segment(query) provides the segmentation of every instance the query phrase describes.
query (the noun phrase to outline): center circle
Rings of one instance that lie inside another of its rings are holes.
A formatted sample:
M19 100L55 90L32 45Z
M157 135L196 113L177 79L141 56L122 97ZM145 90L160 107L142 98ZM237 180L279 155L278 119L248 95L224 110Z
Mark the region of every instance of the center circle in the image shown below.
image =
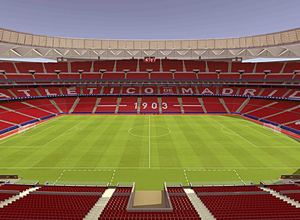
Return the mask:
M154 137L158 138L159 137L163 137L168 135L172 132L171 131L169 128L161 126L151 126L150 128L150 132L149 131L149 127L141 126L138 126L128 129L128 133L131 135L136 137L149 138L149 133L150 133L150 137ZM146 131L147 133L144 132Z

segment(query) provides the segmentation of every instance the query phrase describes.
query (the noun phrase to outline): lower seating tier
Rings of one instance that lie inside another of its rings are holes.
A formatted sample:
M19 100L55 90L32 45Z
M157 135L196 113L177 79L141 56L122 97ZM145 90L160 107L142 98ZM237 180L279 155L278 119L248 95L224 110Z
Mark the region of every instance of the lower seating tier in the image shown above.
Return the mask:
M172 206L172 210L166 211L138 211L132 212L127 210L128 203L133 189L132 187L117 187L100 214L99 219L107 219L107 220L120 219L170 220L175 219L179 220L183 219L196 220L203 216L205 212L203 208L199 209L195 200L199 199L210 212L214 218L227 220L236 219L263 219L261 220L274 219L299 219L300 213L300 209L289 203L276 197L270 193L262 190L260 186L252 185L247 185L243 186L206 186L192 187L197 197L188 197L183 187L166 187L168 194ZM0 185L0 203L8 199L13 196L20 196L22 191L32 188L30 193L12 202L0 209L0 219L9 220L17 220L21 219L30 220L46 219L50 220L63 219L84 219L90 210L96 207L96 204L105 192L108 187L84 186L41 186L19 185L10 184L8 185ZM296 184L281 184L279 185L265 185L264 188L269 188L278 192L299 202L299 192L300 186ZM38 187L32 191L33 187Z
M119 113L133 113L149 114L172 113L176 114L187 113L215 113L219 114L236 113L253 117L263 121L268 121L281 126L285 126L299 131L300 123L300 103L297 101L290 101L275 99L276 100L252 98L228 97L186 96L113 96L105 96L103 97L62 97L46 99L27 99L23 101L2 101L0 104L0 131L10 127L28 124L28 122L37 121L61 113L67 114L72 113L106 113L110 114Z
M130 195L131 194L120 194L120 191L115 191L115 192L109 201L102 213L99 219L111 220L114 219L144 219L158 220L162 219L169 220L174 219L179 220L183 219L198 220L199 216L196 211L186 194L178 195L174 195L170 194L170 200L173 207L173 211L169 212L147 212L143 211L137 212L130 212L126 210ZM132 188L128 187L129 189L124 192L130 192Z
M220 219L289 219L297 219L300 215L300 209L282 200L281 200L269 193L264 191L257 186L219 186L217 187L195 187L194 190L197 194L199 198L209 210L215 218Z

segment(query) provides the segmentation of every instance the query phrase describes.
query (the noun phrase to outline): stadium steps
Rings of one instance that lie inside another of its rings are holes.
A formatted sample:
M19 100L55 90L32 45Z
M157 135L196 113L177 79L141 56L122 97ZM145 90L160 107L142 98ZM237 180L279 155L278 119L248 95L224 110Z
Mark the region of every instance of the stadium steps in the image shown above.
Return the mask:
M47 110L39 107L37 106L35 106L26 102L21 102L21 103L33 108L46 112L50 114L54 114L56 113Z
M183 72L188 72L186 70L186 66L184 60L182 62L183 68Z
M121 102L121 98L119 98L121 97L117 98L117 100L115 112L117 114L119 111L119 106Z
M50 101L54 107L59 111L57 112L63 113L63 112L54 100L50 99Z
M17 125L18 127L18 124L15 124L15 123L4 120L1 119L0 122L3 122L7 124L11 124L12 126L16 126Z
M7 89L7 90L13 97L18 98L18 97L11 89Z
M279 73L283 73L284 69L285 70L287 63L288 62L284 62L281 69Z
M206 220L212 220L216 219L209 210L204 204L201 200L196 194L193 189L184 189L184 190L190 201L194 207L201 219Z
M71 66L71 62L67 62L67 69L68 73L69 73L73 72L70 70L72 69Z
M226 112L230 114L231 113L226 104L224 100L222 99L224 98L219 98L220 103L221 103L226 111Z
M220 94L220 90L219 87L216 87L216 94ZM218 75L218 80L219 78L219 73Z
M271 189L266 187L258 187L264 191L269 193L275 197L293 206L297 208L300 208L300 203L284 195L282 195L274 190Z
M36 88L33 90L39 95L37 96L42 96L42 95L38 89Z
M244 114L249 114L260 110L266 108L267 108L274 105L278 103L279 102L273 102L268 104L255 109L247 112Z
M60 95L64 95L64 94L61 87L59 89L59 93ZM59 78L59 75L58 76Z
M207 113L207 110L206 109L202 98L198 98L199 101L204 113Z
M205 72L208 73L209 72L208 63L209 62L205 61Z
M264 119L265 119L278 115L283 113L292 111L297 109L300 108L300 105L296 105L298 106L295 106L291 108L287 109L283 111L281 111L271 115L269 115L263 118Z
M138 97L137 100L137 114L140 114L141 98L142 97Z
M91 64L91 70L90 68L91 73L94 72L94 61L92 61Z
M162 59L159 59L159 63L160 67L159 68L159 72L163 72ZM173 79L174 79L174 78L173 77Z
M10 112L12 112L25 116L31 118L40 120L39 119L39 118L29 115L22 113L12 109L2 106L0 106L0 108L1 108Z
M261 96L263 93L265 89L266 88L262 88L262 90L261 88L258 94L258 96Z
M231 73L232 71L232 61L228 62L228 72Z
M92 111L93 114L96 112L97 108L98 107L101 100L101 98L97 98L96 101L95 105Z
M162 98L160 97L158 97L158 104L159 110L159 114L162 114L162 108L161 104L162 102Z
M99 219L99 218L105 207L109 201L115 191L115 189L106 189L102 196L95 204L90 210L86 216L85 215L84 220L95 220Z
M284 93L282 97L286 97L292 90L293 89L288 89L285 94Z
M47 73L47 71L43 62L42 63L43 73Z
M117 68L117 64L116 60L114 61L113 72L116 72Z
M298 120L291 121L281 124L284 125L286 125L284 126L291 124L293 124L299 122L299 118Z
M255 63L253 69L252 73L256 73L257 65L257 63Z
M5 201L0 202L0 208L4 208L4 207L9 205L14 202L21 199L26 196L30 193L35 191L39 189L41 187L34 187L30 188L21 192L18 194L13 196L8 199L4 200Z
M20 72L17 67L15 62L13 62L13 65L16 71L16 73L20 73Z
M182 102L182 98L180 97L178 97L178 102L180 106L180 110L182 114L184 114L184 110Z
M140 63L138 59L136 72L140 72Z
M239 113L242 111L249 102L250 100L250 98L249 98L245 99L245 100L237 110L236 112Z
M69 109L69 113L72 113L74 111L80 100L80 99L81 98L77 97L72 106L70 110Z

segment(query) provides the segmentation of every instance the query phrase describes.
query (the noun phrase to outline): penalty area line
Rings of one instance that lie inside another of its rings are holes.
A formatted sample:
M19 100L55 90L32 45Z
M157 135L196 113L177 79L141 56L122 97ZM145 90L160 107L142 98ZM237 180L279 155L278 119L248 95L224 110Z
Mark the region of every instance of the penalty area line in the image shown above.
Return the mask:
M148 126L149 124L148 134L148 138L149 136L148 140L148 144L149 142L148 147L148 168L151 168L151 127L150 116L149 114L149 118L148 122L149 120Z
M115 174L116 174L116 170L114 170L110 181L109 184L111 186L114 180Z
M245 185L246 185L245 181L242 179L238 172L234 169L233 171L241 182Z
M184 172L184 176L186 181L189 186L190 183L185 169Z
M63 170L60 174L58 178L54 181L54 184L58 184L57 183L63 176L66 171L67 170Z
M300 164L299 166L283 167L252 167L209 167L205 168L199 167L153 167L152 165L151 169L174 170L179 170L186 169L186 171L232 171L233 169L238 170L268 170L272 169L276 170L281 169L279 170L300 169ZM142 169L149 169L148 166L134 167L81 167L67 167L69 166L63 167L34 167L30 166L16 167L6 167L2 166L0 169L7 170L25 170L29 169L34 170L55 170L59 169L60 170L65 169L70 171L71 170L81 171L85 170L94 171L111 171L115 169L121 170Z
M114 179L116 172L115 168L114 170L110 169L64 169L60 174L56 180L54 181L54 185L58 183L62 178L66 172L113 172L112 175L111 179L110 180L109 185L111 185Z
M241 182L245 185L246 185L246 183L241 177L237 171L236 169L188 169L187 172L233 172L235 175L239 180ZM185 176L187 176L186 174L186 170L184 170ZM187 177L186 178L187 180Z

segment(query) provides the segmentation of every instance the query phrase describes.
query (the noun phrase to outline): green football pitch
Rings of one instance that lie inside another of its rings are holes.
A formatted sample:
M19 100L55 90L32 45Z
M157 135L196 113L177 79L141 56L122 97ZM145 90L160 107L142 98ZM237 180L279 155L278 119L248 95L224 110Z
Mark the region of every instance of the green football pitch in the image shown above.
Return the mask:
M21 182L28 183L37 181L41 183L72 184L99 184L108 183L112 185L135 182L137 189L162 189L164 181L170 184L181 183L186 186L189 181L195 184L239 184L253 182L277 180L281 174L292 174L300 168L300 143L289 137L239 117L211 115L103 115L67 115L50 120L24 132L0 141L0 174L17 174L22 178Z

